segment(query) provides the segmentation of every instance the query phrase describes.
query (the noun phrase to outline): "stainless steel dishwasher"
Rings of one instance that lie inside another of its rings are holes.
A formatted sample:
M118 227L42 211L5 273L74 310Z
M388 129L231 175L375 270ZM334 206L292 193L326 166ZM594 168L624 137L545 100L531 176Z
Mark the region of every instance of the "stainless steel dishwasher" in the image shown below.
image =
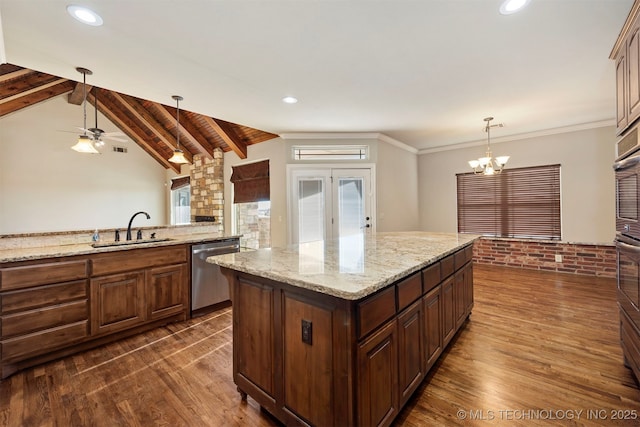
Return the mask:
M229 287L227 279L220 271L220 267L214 264L207 263L206 259L211 256L239 252L240 248L238 238L231 238L192 246L192 259L191 263L192 267L191 276L192 283L191 288L191 312L226 301L230 299Z

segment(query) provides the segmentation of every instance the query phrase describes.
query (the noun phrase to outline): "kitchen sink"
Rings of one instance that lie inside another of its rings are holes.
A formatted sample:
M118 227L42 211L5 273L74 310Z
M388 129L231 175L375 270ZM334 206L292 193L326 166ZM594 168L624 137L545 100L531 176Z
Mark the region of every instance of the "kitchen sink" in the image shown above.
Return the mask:
M132 240L126 241L100 242L92 243L91 246L95 248L111 247L116 246L122 246L135 245L147 243L152 243L175 240L171 238L150 238L148 239Z

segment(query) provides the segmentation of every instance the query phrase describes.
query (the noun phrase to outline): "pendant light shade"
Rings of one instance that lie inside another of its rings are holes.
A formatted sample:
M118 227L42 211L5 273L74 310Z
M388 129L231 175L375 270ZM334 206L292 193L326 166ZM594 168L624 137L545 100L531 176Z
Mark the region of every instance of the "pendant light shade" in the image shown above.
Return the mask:
M92 139L87 135L86 130L87 126L86 125L86 74L92 75L92 71L82 67L78 67L75 69L83 75L83 106L84 122L83 129L84 133L78 137L78 141L75 145L71 147L74 151L82 153L99 154L99 151L95 147Z
M70 147L77 152L84 153L99 154L99 151L95 147L92 140L86 135L80 135L76 144L74 146Z
M180 133L179 122L179 101L183 100L183 97L177 95L171 96L176 102L177 107L176 120L176 133L177 147L174 151L172 157L168 159L168 161L177 164L188 164L189 162L185 157L184 152L180 149L179 138Z

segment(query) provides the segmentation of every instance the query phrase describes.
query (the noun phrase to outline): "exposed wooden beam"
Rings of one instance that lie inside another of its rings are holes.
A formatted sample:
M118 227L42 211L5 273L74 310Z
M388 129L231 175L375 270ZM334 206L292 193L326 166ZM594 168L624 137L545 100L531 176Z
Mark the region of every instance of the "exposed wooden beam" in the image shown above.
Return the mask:
M0 83L3 83L10 80L19 78L33 72L29 69L20 69L22 70L18 70L4 74L0 74Z
M71 81L65 80L63 82L52 86L49 85L45 90L41 85L39 88L41 90L31 91L29 95L21 96L23 93L4 98L0 102L0 117L20 110L21 109L63 94L72 90Z
M17 94L4 98L0 99L0 104L4 104L9 102L32 94L38 92L43 91L49 88L65 82L68 79L60 78L53 81L43 85L35 87Z
M205 148L181 123L179 126L179 130L180 134L186 136L189 143L196 147L198 153L202 154L211 159L213 158L213 153ZM176 117L161 104L156 104L158 112L162 114L165 120L167 120L170 122L176 120Z
M68 98L68 102L71 104L78 105L82 104L84 96L83 83L79 82L75 85L73 92L69 94ZM86 85L86 94L88 95L91 90L94 87L90 85Z
M164 167L174 170L176 173L180 173L180 166L169 162L164 156L159 153L149 144L145 140L145 138L140 135L127 123L121 119L121 114L107 107L104 101L101 98L101 102L98 104L98 108L101 112L104 115L121 130L131 138L131 139L148 153L159 163ZM93 95L88 95L88 99L92 102L95 102ZM113 96L120 95L114 92L110 92Z
M237 136L233 130L224 124L217 121L215 119L208 116L203 116L203 118L208 125L212 127L231 149L242 159L247 159L247 146L243 142L239 140Z
M173 141L174 136L169 133L138 101L131 97L114 92L111 92L112 96L138 120L145 126L168 147L172 150L176 149L176 145ZM183 150L186 158L192 163L192 154L187 150Z

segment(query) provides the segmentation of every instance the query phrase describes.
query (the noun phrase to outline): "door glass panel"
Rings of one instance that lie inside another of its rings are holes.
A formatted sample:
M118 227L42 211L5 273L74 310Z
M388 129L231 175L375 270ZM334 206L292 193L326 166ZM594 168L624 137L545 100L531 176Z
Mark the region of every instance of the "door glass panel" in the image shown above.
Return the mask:
M363 187L363 178L339 178L338 187L338 202L339 210L338 214L339 220L339 237L361 234L364 232L365 217L364 210Z
M323 240L325 235L325 206L324 202L325 198L324 180L317 178L313 178L307 179L303 178L298 181L298 242L300 243Z

